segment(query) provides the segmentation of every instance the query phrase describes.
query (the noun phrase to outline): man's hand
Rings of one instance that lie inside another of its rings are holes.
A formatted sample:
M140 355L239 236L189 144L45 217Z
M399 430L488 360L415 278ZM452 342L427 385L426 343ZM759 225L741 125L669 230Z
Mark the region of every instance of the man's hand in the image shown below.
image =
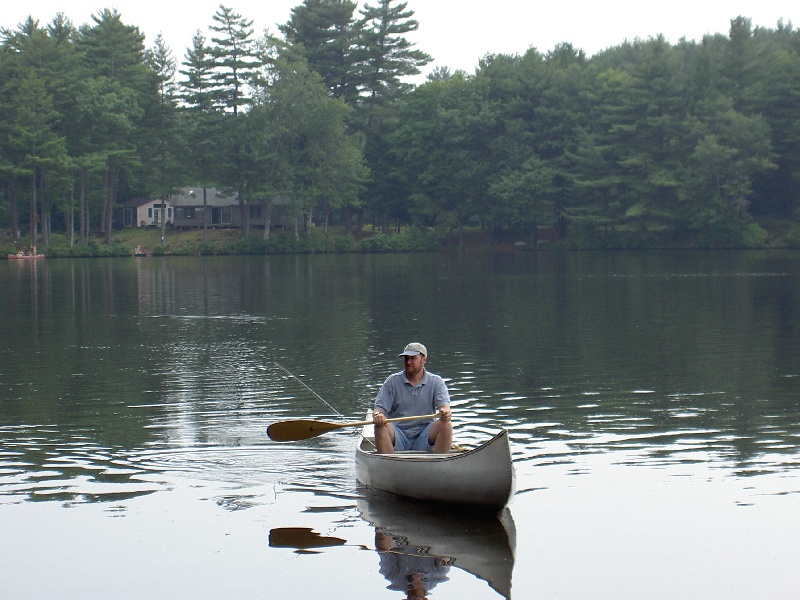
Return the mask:
M444 405L439 408L439 416L438 418L442 421L447 422L451 420L451 411L449 405Z
M386 416L381 412L376 411L373 415L373 424L378 427L386 426Z

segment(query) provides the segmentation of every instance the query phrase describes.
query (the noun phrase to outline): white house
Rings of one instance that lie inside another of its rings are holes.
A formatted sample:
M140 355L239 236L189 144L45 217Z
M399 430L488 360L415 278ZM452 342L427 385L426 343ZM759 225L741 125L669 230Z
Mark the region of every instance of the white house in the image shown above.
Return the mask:
M172 224L173 220L173 210L168 201L164 201L160 199L144 198L134 198L123 203L122 226L126 228L156 226L160 226L165 217L168 224Z

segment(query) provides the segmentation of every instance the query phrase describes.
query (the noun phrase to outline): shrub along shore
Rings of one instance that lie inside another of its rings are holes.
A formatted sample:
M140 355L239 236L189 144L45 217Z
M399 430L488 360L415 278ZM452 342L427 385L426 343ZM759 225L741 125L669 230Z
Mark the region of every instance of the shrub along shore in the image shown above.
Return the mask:
M71 244L65 235L53 234L49 245L45 247L40 240L38 252L52 258L130 256L141 254L152 256L176 255L183 256L345 253L432 252L450 248L492 248L498 250L528 250L535 249L592 250L770 248L797 248L800 244L788 231L767 233L762 229L749 240L733 245L710 239L697 238L676 243L669 240L655 242L619 233L598 237L573 235L561 240L534 243L526 236L503 233L492 235L478 227L458 232L410 227L388 233L370 229L360 234L345 233L342 228L333 227L326 230L315 227L297 235L293 232L274 232L265 240L261 231L244 239L238 230L212 229L204 236L203 231L166 229L165 240L161 239L162 230L155 228L130 229L115 232L109 245L98 235L86 243ZM30 249L30 238L14 240L6 237L0 244L0 256Z
M45 247L40 243L37 251L51 258L129 256L140 254L151 256L174 255L178 256L290 254L317 253L432 252L447 244L433 233L411 228L393 234L379 233L356 236L332 229L326 231L314 229L300 235L284 232L274 232L266 240L260 234L242 238L239 230L209 230L205 239L202 231L179 231L168 229L162 243L160 228L126 230L115 233L108 245L100 235L86 243L77 243L70 246L68 239L63 235L53 234L49 247ZM17 241L7 240L0 244L1 252L8 254L28 250L31 246L29 237Z

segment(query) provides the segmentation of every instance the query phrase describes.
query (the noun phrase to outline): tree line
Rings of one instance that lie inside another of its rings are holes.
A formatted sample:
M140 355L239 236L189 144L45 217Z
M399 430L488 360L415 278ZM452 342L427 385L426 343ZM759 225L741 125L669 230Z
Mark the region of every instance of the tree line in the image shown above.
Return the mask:
M581 247L675 244L715 246L800 243L798 203L800 168L800 34L789 24L755 29L748 18L734 18L729 32L671 44L661 37L625 42L590 57L567 42L543 53L532 47L522 55L487 54L471 74L439 67L419 86L408 83L432 59L406 38L419 25L405 2L382 0L361 7L349 0L303 0L276 32L255 36L251 21L222 4L211 18L208 39L199 31L180 60L159 35L147 49L141 31L108 8L77 28L61 13L45 26L30 18L13 30L3 29L0 44L0 226L15 232L26 225L33 240L61 231L74 243L101 234L110 243L118 203L134 197L168 198L179 186L215 187L239 195L243 237L250 236L249 208L256 204L269 211L278 198L294 218L297 229L334 224L348 232L369 223L387 232L408 224L448 232L478 227L491 236L509 233L535 242L540 226L552 227Z

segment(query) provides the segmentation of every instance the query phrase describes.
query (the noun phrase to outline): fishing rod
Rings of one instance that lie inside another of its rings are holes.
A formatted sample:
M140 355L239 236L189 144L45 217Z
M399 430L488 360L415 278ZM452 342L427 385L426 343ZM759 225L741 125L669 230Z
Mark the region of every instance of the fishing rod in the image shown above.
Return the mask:
M347 420L344 416L304 382L298 377L281 365L275 360L274 364L283 371L298 382L324 404L343 420ZM278 423L270 426L276 435L281 432L274 428L287 425ZM331 424L324 424L316 423L317 427L323 426L329 428L324 430L326 431L333 428ZM365 438L376 450L378 450L374 442L368 438ZM319 434L317 433L312 433L310 436L305 434L305 437L312 437ZM347 423L340 425L340 427L348 427ZM324 433L325 432L320 429L320 432ZM268 429L268 436L269 434L269 427ZM297 438L300 439L306 439L304 438Z
M327 407L331 410L342 419L346 419L343 415L330 404L320 396L317 392L312 389L304 382L298 377L277 362L274 362L275 365L282 370L287 374L298 382L318 399Z

